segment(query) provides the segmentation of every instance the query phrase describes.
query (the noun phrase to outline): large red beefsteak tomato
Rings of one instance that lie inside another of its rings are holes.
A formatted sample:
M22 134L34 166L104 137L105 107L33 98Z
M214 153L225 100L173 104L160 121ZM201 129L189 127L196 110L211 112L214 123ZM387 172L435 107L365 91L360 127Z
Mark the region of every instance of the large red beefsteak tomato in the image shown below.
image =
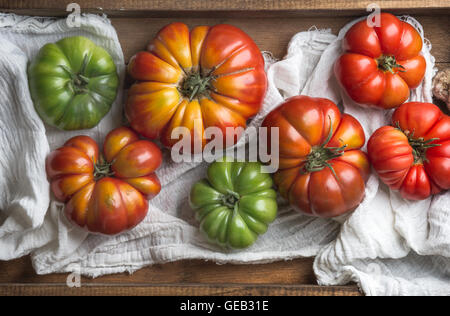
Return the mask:
M363 105L385 109L395 108L406 102L410 95L410 89L415 88L422 82L425 73L426 65L425 59L420 53L422 49L423 41L420 35L414 27L392 15L387 13L380 13L380 26L371 27L365 19L352 26L347 32L343 41L343 48L345 52L335 63L335 73L338 80L350 97L356 102Z
M307 214L322 217L334 217L355 209L363 200L365 192L365 183L370 173L370 166L367 156L361 149L365 143L365 137L363 129L359 122L352 116L345 114L341 114L337 106L331 100L320 98L312 98L305 96L298 96L289 99L280 106L267 115L262 126L268 128L269 140L272 126L279 128L279 160L280 164L279 169L274 176L274 180L281 195L287 199L294 207ZM270 148L277 144L268 144Z
M109 235L117 234L134 227L144 219L148 210L148 200L157 195L161 189L160 181L154 172L160 165L162 161L162 155L160 150L156 145L149 141L139 139L136 133L128 128L123 127L114 130L107 135L104 144L104 158L100 156L98 146L94 140L87 136L77 136L67 141L64 146L54 151L46 159L46 171L51 183L52 190L57 200L65 203L65 212L69 220L91 232Z
M402 104L393 115L393 126L384 126L377 130L372 136L368 143L368 153L374 168L384 183L388 185L394 190L398 190L404 198L412 200L423 200L434 194L450 189L450 117L445 115L435 104L416 102Z
M220 127L224 140L221 145L226 146L226 135L235 131L226 128L245 128L247 119L253 116L260 110L267 87L267 82L262 54L251 38L241 30L231 25L199 26L190 30L184 23L172 23L162 28L148 46L148 51L140 52L131 58L128 67L128 71L132 78L138 81L130 88L126 105L126 115L133 129L144 136L153 139L160 138L164 146L171 147L180 140L182 136L172 137L172 131L179 126L190 132L192 144L195 135L203 146L209 141L203 136L206 127ZM236 135L231 138L235 143L240 135Z

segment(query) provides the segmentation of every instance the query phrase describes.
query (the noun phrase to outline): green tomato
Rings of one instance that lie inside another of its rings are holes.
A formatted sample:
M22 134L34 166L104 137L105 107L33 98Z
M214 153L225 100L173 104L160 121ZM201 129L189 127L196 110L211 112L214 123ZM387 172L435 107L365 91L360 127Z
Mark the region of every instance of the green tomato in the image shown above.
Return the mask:
M74 130L87 129L96 126L109 111L116 97L119 83L116 67L112 58L104 49L95 45L90 39L80 36L63 39L55 43L51 43L44 45L28 68L28 77L31 96L38 114L45 123L63 130Z
M206 179L201 180L194 185L190 194L190 205L196 212L196 218L200 223L200 229L207 237L209 241L228 248L239 249L248 247L254 243L259 235L266 232L269 224L276 218L278 206L276 201L277 193L272 189L273 181L269 174L261 172L261 164L257 162L233 162L229 157L223 160L215 162L209 166Z

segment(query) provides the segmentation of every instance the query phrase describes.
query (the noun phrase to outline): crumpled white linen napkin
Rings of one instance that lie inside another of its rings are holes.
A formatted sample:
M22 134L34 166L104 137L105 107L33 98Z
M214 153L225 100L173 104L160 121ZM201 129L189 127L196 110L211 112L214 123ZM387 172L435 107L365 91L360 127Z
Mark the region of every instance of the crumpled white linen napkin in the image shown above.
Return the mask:
M0 155L0 201L0 259L6 260L32 252L33 264L38 274L58 272L77 272L94 277L105 274L127 271L132 272L150 264L187 259L201 259L224 263L259 263L317 255L314 268L321 284L342 284L352 280L358 283L366 294L446 293L445 282L445 255L440 245L445 244L446 228L441 225L448 211L448 193L437 197L433 201L414 203L407 202L392 194L372 176L368 183L366 201L341 225L335 221L307 217L296 213L282 201L278 217L266 233L247 251L223 251L207 243L198 230L193 215L187 204L187 198L191 185L205 175L206 164L188 163L179 164L171 163L166 150L164 166L157 172L164 187L159 196L150 202L149 214L141 225L129 232L112 238L90 235L71 226L62 215L62 204L54 202L49 203L49 189L45 179L44 160L49 150L57 147L74 134L47 129L47 140L45 128L35 113L28 95L24 64L46 41L54 41L73 32L85 34L106 48L113 56L123 78L123 57L114 30L105 18L85 16L80 30L68 30L61 21L28 18L28 22L10 22L7 28L1 28L0 37L17 46L16 52L22 59L18 65L3 60L5 54L0 54L1 84L9 87L0 91L0 104L1 142L10 145ZM258 127L266 114L286 98L302 93L312 96L327 97L339 104L342 99L330 67L340 52L339 43L346 26L338 38L329 31L312 30L297 34L290 42L287 56L277 63L266 54L269 88L261 113L250 123ZM357 117L365 127L367 135L387 121L383 112L361 110L346 99L343 103L347 111ZM120 96L112 111L96 130L82 132L99 140L112 128L120 124ZM430 87L434 61L426 45L423 52L429 66L425 84L412 95L413 100L431 101ZM15 109L20 109L23 120L17 120L17 111L11 112L11 103ZM14 167L23 152L25 156L20 167ZM410 253L411 249L422 255L442 255L429 258ZM17 77L22 86L8 85ZM435 225L433 231L427 229L427 220ZM30 37L42 41L30 44ZM22 130L23 138L17 136L17 129ZM430 207L429 219L424 215ZM13 16L17 21L23 18Z

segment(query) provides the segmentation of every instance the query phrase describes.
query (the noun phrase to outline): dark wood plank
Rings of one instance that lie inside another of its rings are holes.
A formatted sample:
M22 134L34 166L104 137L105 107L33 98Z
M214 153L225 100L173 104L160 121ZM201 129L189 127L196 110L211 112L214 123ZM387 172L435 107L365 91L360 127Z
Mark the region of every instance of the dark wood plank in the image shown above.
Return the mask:
M19 259L7 262L0 262L0 296L7 295L129 295L137 296L142 295L186 295L190 296L219 295L248 296L264 295L285 296L350 296L361 295L356 286L323 287L314 285L316 283L312 268L312 258L278 262L261 265L218 265L213 263L196 260L184 261L146 267L130 275L125 273L100 277L95 279L81 278L81 288L68 288L66 281L69 274L36 275L31 265L29 257Z
M266 295L283 296L352 296L361 295L356 286L352 285L347 286L329 287L316 286L312 266L313 258L278 262L261 265L218 265L213 263L196 260L182 261L160 265L156 265L144 268L131 275L124 273L99 277L95 279L81 278L81 288L69 288L65 282L69 274L36 275L31 265L29 257L19 259L7 262L0 262L0 296L7 295L128 295L136 296L143 295L183 295L194 296L217 295L250 296Z
M204 17L209 16L219 17L224 15L228 16L255 17L280 16L329 16L330 11L334 11L333 15L360 15L366 12L367 5L373 2L362 0L306 0L302 1L288 0L267 1L257 0L187 0L183 1L175 0L119 0L115 1L105 0L76 0L84 12L106 13L112 16L151 16L155 17L168 16L183 16L187 14ZM0 8L26 14L31 13L45 15L66 15L65 10L68 2L53 0L0 0ZM436 14L447 14L449 5L447 0L379 0L375 2L383 9L398 13L408 12L421 13L426 12Z
M328 287L305 285L236 285L232 284L210 285L189 284L183 285L128 285L112 286L109 284L83 286L79 288L70 288L65 285L56 285L52 284L44 285L24 285L20 284L4 285L0 285L0 296L28 295L37 296L67 296L72 295L95 296L113 295L126 296L234 296L361 296L361 294L356 286L350 286Z
M188 260L164 264L153 265L140 270L131 275L127 273L103 276L95 279L82 278L80 283L92 285L100 283L105 284L119 284L123 283L144 284L182 284L186 283L217 284L225 283L230 284L283 284L287 285L302 284L316 284L312 266L313 258L290 260L260 265L234 265L230 264L218 265L213 262L208 262L197 260ZM0 262L0 284L20 284L43 283L47 284L66 283L67 274L36 275L29 258L27 257L7 262Z
M183 1L173 0L117 0L113 1L107 0L78 0L77 2L81 7L102 9L131 10L190 10L194 11L201 10L217 11L230 10L278 10L282 11L291 10L309 10L313 9L328 10L355 9L365 9L370 2L363 0L305 0L301 1L291 0L278 0L272 1L250 0L187 0ZM448 1L444 0L377 0L377 4L387 9L398 8L428 8L428 9L448 7ZM15 9L20 9L45 8L54 10L64 8L68 2L57 0L1 0L0 5L9 7Z

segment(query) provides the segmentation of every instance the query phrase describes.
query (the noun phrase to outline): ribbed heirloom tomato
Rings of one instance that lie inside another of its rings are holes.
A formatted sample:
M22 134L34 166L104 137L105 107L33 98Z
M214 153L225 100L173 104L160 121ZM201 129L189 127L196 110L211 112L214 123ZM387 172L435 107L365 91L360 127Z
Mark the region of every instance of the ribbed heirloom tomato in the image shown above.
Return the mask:
M208 140L203 136L206 127L219 127L224 137L224 148L227 127L238 128L245 128L247 119L255 115L260 109L267 87L263 58L258 48L249 36L239 29L231 25L199 26L190 30L184 23L172 23L160 30L156 37L148 46L148 51L140 52L131 58L128 68L131 77L139 81L130 88L126 106L126 114L134 130L151 139L160 138L164 146L171 147L181 139L181 137L172 137L172 131L178 127L185 127L190 132L192 143L195 135L204 147ZM230 139L237 141L239 134Z
M322 217L334 217L355 209L363 201L365 189L365 183L370 173L370 165L366 154L360 150L365 143L365 137L363 129L359 122L352 116L345 114L341 114L337 106L328 99L299 96L289 99L269 114L264 121L262 126L268 128L270 141L270 128L275 127L279 128L280 141L279 139L280 167L273 177L281 195L288 200L295 207L306 214ZM274 144L269 144L269 149Z
M161 187L158 177L153 173L160 165L162 161L162 155L160 149L150 141L140 140L135 132L125 127L121 127L110 132L107 136L104 143L104 159L100 156L98 146L94 140L87 136L77 136L67 141L64 146L52 152L46 160L46 171L51 183L52 190L57 200L66 203L65 210L68 219L91 232L109 235L117 234L134 227L144 219L148 210L148 200L160 193Z
M404 198L412 200L423 200L434 194L450 189L450 117L445 115L435 104L416 102L402 104L393 115L393 126L385 126L377 130L372 136L368 143L368 153L371 161L381 180L394 190L398 190Z
M196 213L196 218L200 223L200 229L206 236L208 240L221 246L236 249L246 248L253 244L260 235L266 232L270 223L275 219L277 212L276 192L272 189L273 181L269 173L261 173L262 165L257 162L239 162L229 158L225 158L210 165L207 172L207 178L198 182L192 187L190 195L190 204Z
M411 88L416 88L422 81L425 73L426 65L424 57L420 54L423 43L421 36L413 26L388 13L380 13L380 27L369 26L366 18L351 27L346 34L343 43L344 54L335 62L335 73L338 80L350 97L359 104L386 109L395 108L404 103L409 97Z
M52 126L65 130L77 130L94 128L109 111L116 97L119 84L119 79L114 61L107 51L83 36L67 37L55 43L49 43L43 46L35 58L29 63L28 74L30 93L36 110L43 121Z

